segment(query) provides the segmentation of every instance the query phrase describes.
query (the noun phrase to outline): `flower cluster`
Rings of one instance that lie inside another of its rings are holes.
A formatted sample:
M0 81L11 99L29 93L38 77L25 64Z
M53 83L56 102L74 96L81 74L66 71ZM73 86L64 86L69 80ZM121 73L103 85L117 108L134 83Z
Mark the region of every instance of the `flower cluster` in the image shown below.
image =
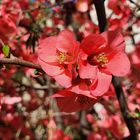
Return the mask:
M112 80L112 75L117 76L122 76L126 75L129 71L130 67L130 63L128 58L124 51L125 47L124 39L122 35L117 31L107 31L101 34L90 34L83 39L81 43L76 40L72 31L68 30L64 30L57 36L53 36L40 40L38 52L38 61L42 68L48 75L53 77L59 84L67 88L51 96L51 98L56 98L60 111L71 112L78 111L82 109L88 109L103 96L105 95L109 88Z

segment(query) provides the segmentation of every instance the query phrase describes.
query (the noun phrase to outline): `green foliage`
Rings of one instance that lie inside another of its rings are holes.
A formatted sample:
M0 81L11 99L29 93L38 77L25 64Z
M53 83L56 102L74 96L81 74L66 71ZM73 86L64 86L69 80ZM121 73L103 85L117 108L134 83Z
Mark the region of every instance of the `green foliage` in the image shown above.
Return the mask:
M8 45L4 45L2 49L2 51L5 57L9 57L10 53L10 47Z
M34 71L35 76L36 75L40 74L39 73L39 72L36 68Z
M135 111L135 116L139 118L140 116L140 110L137 108Z
M35 52L35 48L36 44L37 43L39 38L39 34L41 31L40 27L37 23L33 23L30 27L31 28L30 31L30 35L26 42L26 46L28 46L25 48L29 49L27 48L32 49L33 53Z

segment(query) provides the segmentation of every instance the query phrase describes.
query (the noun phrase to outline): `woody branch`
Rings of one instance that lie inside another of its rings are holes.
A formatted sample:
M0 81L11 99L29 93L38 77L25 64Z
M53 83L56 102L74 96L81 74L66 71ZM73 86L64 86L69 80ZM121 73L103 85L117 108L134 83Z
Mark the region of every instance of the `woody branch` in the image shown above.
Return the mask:
M41 68L40 65L32 63L32 62L27 61L17 58L0 58L0 63L1 65L8 64L18 65L31 68L37 69L41 71L43 70Z

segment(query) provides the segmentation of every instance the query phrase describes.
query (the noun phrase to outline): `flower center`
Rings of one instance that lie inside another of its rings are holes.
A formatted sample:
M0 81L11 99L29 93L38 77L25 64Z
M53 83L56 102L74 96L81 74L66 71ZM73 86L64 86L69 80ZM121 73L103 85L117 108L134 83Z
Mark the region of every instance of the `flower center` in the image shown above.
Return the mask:
M60 64L64 63L67 59L67 54L64 52L59 52L57 55L57 57L59 61Z
M65 62L65 64L71 62L73 59L73 57L71 53L66 52L62 52L58 50L57 49L57 54L56 52L57 58L60 64L64 64Z
M89 57L89 60L90 64L95 65L97 65L101 67L105 67L105 66L109 61L106 54L105 53L101 53L97 55L93 55Z

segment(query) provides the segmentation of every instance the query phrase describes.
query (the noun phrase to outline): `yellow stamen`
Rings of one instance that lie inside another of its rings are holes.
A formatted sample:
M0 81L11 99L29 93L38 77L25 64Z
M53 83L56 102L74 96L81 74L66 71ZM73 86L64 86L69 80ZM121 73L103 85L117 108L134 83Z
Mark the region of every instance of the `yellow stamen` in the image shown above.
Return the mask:
M107 57L105 53L101 53L93 57L93 60L97 63L102 67L103 67L109 62Z
M59 52L57 56L58 59L60 64L64 63L67 59L67 54L64 52Z

